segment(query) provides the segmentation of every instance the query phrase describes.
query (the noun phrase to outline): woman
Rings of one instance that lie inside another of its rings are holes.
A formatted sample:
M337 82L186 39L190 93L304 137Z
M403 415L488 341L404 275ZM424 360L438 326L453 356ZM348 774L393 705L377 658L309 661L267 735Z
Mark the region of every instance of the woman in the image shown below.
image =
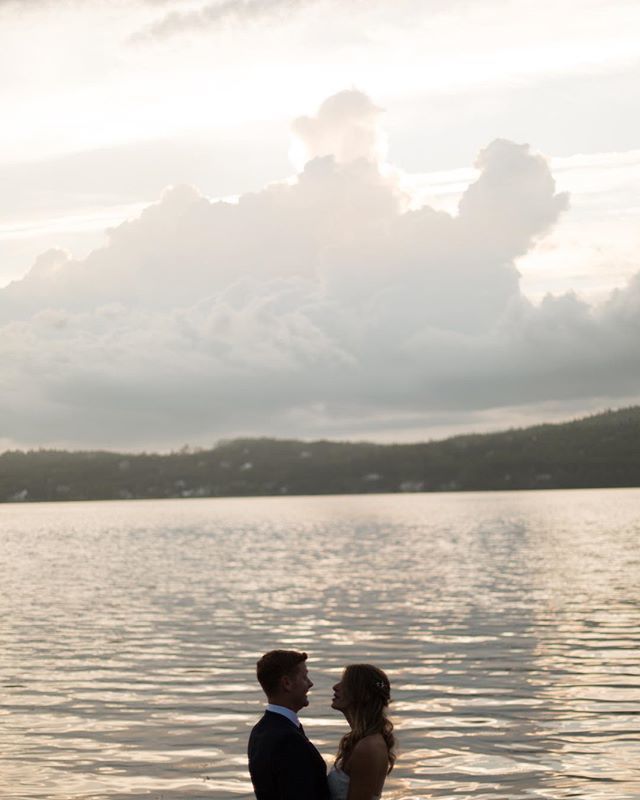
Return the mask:
M379 800L386 777L393 767L395 761L393 725L384 712L390 701L390 683L385 673L374 666L366 664L354 664L346 667L340 681L333 688L332 707L343 713L351 729L340 741L336 759L328 777L331 800Z

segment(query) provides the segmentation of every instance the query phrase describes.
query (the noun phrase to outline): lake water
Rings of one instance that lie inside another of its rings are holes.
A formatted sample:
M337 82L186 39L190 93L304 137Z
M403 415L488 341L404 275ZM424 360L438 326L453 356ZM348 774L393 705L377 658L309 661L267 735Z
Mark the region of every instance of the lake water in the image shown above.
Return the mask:
M329 762L346 723L330 706L331 687L346 662L371 661L389 671L400 759L385 788L384 800L419 798L570 798L630 800L640 798L640 490L578 491L107 502L0 506L0 797L10 799L252 798L245 757L247 734L261 712L262 700L254 675L257 656L276 646L307 650L314 687L303 717L306 731Z

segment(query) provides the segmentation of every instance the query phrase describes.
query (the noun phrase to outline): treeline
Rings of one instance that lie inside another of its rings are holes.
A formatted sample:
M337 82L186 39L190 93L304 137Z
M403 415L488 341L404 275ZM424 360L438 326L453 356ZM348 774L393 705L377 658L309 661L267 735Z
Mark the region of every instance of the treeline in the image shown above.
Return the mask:
M209 450L186 449L166 455L102 452L71 452L56 450L10 451L0 455L0 502L107 499L353 493L640 486L640 407L632 407L562 424L550 424L492 434L466 435L426 443L388 445L326 441L309 442L263 438L226 441Z

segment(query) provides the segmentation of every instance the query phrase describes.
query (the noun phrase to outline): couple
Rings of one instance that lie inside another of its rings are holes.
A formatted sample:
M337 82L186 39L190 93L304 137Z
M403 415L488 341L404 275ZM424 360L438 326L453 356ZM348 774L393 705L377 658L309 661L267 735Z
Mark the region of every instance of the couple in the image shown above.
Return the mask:
M264 715L251 732L248 749L249 769L257 800L379 800L386 776L391 770L395 760L393 726L384 713L390 701L390 685L385 673L370 664L347 665L340 681L333 688L332 707L343 713L351 729L340 741L334 765L327 777L325 761L306 736L296 713L309 704L307 694L312 685L306 665L307 654L294 651L275 650L267 653L257 662L257 678L267 697L268 704Z

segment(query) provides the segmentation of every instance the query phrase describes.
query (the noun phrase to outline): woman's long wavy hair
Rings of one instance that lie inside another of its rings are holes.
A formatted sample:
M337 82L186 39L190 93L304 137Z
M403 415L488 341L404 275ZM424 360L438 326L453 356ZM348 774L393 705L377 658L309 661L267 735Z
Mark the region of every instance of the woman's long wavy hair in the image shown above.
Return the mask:
M375 666L367 664L352 664L345 668L342 678L343 693L348 700L348 712L351 729L339 742L335 765L342 768L347 762L357 743L366 736L377 733L382 735L386 744L388 753L388 767L387 774L392 771L396 758L395 749L395 738L393 734L393 725L386 715L386 709L391 701L389 680L384 672Z

